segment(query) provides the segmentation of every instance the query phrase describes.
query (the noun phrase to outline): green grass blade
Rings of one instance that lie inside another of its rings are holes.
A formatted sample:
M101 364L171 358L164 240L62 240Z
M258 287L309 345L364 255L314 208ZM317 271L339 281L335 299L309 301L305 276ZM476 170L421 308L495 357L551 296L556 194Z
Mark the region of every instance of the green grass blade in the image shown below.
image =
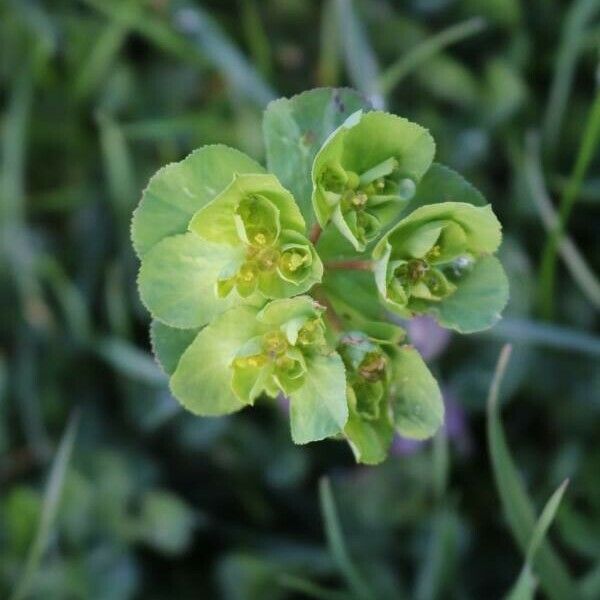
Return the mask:
M79 412L74 412L70 418L53 461L45 491L41 517L37 532L28 554L22 574L12 595L10 600L22 600L28 596L32 586L42 558L46 550L58 509L67 471L75 442L79 421Z
M339 23L337 16L336 0L327 0L322 4L321 13L320 36L320 52L318 66L318 85L334 87L339 85L341 41Z
M235 91L252 100L261 106L265 105L271 100L275 98L275 93L263 79L259 73L222 30L220 26L208 13L197 6L193 7L187 6L175 11L174 16L174 22L177 29L187 36L195 48L215 67L219 70Z
M455 512L449 507L442 507L433 515L430 539L428 545L428 549L423 561L418 578L414 596L415 600L433 600L447 597L455 580L457 567L459 562L460 547L460 531L458 518Z
M560 45L556 60L556 68L550 92L544 119L544 146L552 156L557 146L562 123L574 77L576 63L581 50L584 48L585 30L600 8L600 2L596 0L577 0L571 4L566 16ZM597 48L597 38L594 44Z
M489 450L497 489L502 503L504 513L514 538L522 551L526 552L535 528L536 518L532 503L526 492L508 447L501 422L498 402L499 388L510 358L511 346L505 345L500 355L487 400L487 425ZM579 596L576 588L567 570L548 542L543 542L535 561L535 568L543 588L548 596L553 600L576 600Z
M526 561L531 565L546 535L548 530L554 519L561 502L569 482L567 478L553 494L545 506L537 522L529 544L526 557Z
M348 600L348 593L329 590L320 586L309 580L288 574L282 574L279 579L279 584L288 590L302 594L302 597L313 598L319 600Z
M122 11L120 3L113 0L78 0L82 3L102 14L113 21L129 27L134 31L160 50L176 57L186 64L192 64L201 68L206 67L208 63L207 59L198 53L197 49L172 28L165 20L153 15L148 11L141 12L139 18L130 22L127 14Z
M547 192L542 172L538 138L534 135L528 136L523 166L524 178L534 205L540 215L542 223L552 237L553 231L557 231L559 217L557 216ZM600 283L571 239L564 234L556 239L557 248L565 265L581 291L593 306L600 309Z
M600 357L600 337L570 328L521 318L505 317L496 326L480 335L508 342L515 342L537 346L554 350L573 352L594 357Z
M149 354L140 350L128 342L115 337L104 337L95 342L92 348L98 356L102 359L117 372L134 380L157 386L165 386L166 382L166 377L154 360Z
M600 139L600 87L597 92L585 126L583 137L569 182L561 199L558 220L547 240L543 251L540 275L540 297L542 312L546 318L551 318L554 312L554 293L557 249L571 213L586 173L595 155Z
M532 568L533 561L541 544L545 537L549 528L553 521L569 481L565 480L553 494L544 508L541 515L536 524L531 538L527 552L524 566L514 586L507 596L507 600L533 600L534 595L537 584Z
M329 478L322 478L319 483L320 502L328 544L333 558L344 577L354 596L361 599L372 599L373 595L354 565L347 549L341 528Z
M388 94L407 76L427 60L448 46L455 44L484 30L486 26L485 20L480 17L475 17L449 27L434 35L428 37L414 48L401 57L383 72L379 80L379 86L384 94Z
M119 8L121 17L107 24L96 40L89 54L83 63L75 80L74 87L74 95L79 99L85 98L95 91L117 57L126 39L132 23L138 12L138 6L130 0L122 3Z
M272 53L269 38L264 26L259 9L255 0L242 0L242 25L251 54L252 62L257 65L258 72L267 80L272 76L273 68Z
M100 132L100 143L105 172L111 199L117 216L123 226L128 229L131 210L140 192L136 189L133 163L122 128L111 116L105 113L98 113L97 120Z
M340 31L345 60L346 70L355 88L365 95L375 108L383 108L385 103L379 82L380 70L375 53L367 37L363 24L357 15L354 4L352 0L337 0L337 18L340 25Z

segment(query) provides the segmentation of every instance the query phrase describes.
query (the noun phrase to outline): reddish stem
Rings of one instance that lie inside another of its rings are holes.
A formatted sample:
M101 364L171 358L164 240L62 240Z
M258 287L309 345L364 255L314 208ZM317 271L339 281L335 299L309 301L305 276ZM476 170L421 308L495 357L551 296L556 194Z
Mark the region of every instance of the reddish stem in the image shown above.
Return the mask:
M322 306L326 308L325 316L326 316L332 329L338 333L344 331L344 325L340 317L335 310L333 306L320 286L318 286L313 292L313 296Z
M319 224L314 224L311 229L309 237L310 241L314 244L316 244L321 236L322 230Z
M325 263L325 268L329 269L340 270L348 270L371 271L373 268L373 261L367 260L342 260L340 261L333 261Z

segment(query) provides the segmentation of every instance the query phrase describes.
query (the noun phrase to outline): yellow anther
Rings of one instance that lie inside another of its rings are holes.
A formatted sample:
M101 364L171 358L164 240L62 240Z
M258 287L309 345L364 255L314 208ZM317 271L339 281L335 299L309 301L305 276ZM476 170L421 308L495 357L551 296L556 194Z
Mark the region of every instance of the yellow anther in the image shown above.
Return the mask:
M265 245L267 240L267 239L264 233L258 233L254 236L254 240L256 244L261 245Z
M255 279L256 275L254 266L250 264L246 263L240 269L238 275L238 279L244 282L249 283Z
M284 255L283 260L283 265L284 269L290 272L294 272L300 268L304 263L307 257L296 252L289 252Z
M283 354L288 348L288 343L284 334L280 331L273 331L266 333L263 337L263 347L266 352L273 357Z
M376 181L375 186L378 190L383 190L385 187L385 181L384 179L380 179Z
M358 208L362 207L366 204L368 200L368 195L363 192L358 192L352 197L351 201L354 206Z

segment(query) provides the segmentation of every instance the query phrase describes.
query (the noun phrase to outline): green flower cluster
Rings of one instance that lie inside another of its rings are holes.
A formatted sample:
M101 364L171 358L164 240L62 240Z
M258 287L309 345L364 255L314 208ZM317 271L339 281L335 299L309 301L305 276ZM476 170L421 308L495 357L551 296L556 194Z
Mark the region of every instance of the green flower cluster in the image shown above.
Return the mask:
M169 377L172 394L191 412L204 416L229 414L264 398L289 397L292 440L299 444L331 437L346 439L359 462L374 464L386 459L394 432L419 440L432 436L444 420L440 389L416 349L406 343L404 330L388 318L390 309L406 319L418 314L432 314L442 326L469 333L493 325L507 300L507 283L501 265L493 255L501 241L500 224L479 193L454 172L433 162L435 144L426 130L395 115L369 110L362 99L350 90L321 89L271 103L265 112L264 130L269 171L239 151L219 145L203 147L180 162L165 166L152 178L133 217L132 240L141 262L138 280L141 299L152 315L151 334L154 352Z

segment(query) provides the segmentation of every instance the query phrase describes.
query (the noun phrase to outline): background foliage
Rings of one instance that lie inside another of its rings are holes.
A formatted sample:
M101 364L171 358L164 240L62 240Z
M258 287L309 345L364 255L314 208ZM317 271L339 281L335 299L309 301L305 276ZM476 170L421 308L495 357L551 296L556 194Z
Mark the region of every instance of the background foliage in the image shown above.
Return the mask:
M554 551L545 544L531 561L542 588L553 598L600 598L600 450L598 445L600 383L598 326L600 247L598 234L600 102L597 89L600 2L593 0L558 1L388 0L257 0L185 2L173 0L1 0L0 5L0 345L0 596L47 598L178 598L275 599L292 597L501 598L517 578L535 517L564 478L571 478L551 535ZM353 85L376 103L429 128L438 144L438 159L460 171L484 192L505 225L502 256L513 292L505 319L487 334L447 338L427 321L417 320L409 330L444 385L449 420L443 434L424 446L396 439L394 456L379 468L358 468L346 446L329 441L298 449L290 443L285 412L265 408L217 420L193 418L169 396L165 378L148 354L148 318L135 293L136 262L129 240L129 217L150 174L204 144L223 141L263 161L260 121L266 101L319 85ZM505 436L493 401L486 428L485 398L502 341L514 341L513 357L500 388ZM571 236L561 246L549 233L557 206Z

